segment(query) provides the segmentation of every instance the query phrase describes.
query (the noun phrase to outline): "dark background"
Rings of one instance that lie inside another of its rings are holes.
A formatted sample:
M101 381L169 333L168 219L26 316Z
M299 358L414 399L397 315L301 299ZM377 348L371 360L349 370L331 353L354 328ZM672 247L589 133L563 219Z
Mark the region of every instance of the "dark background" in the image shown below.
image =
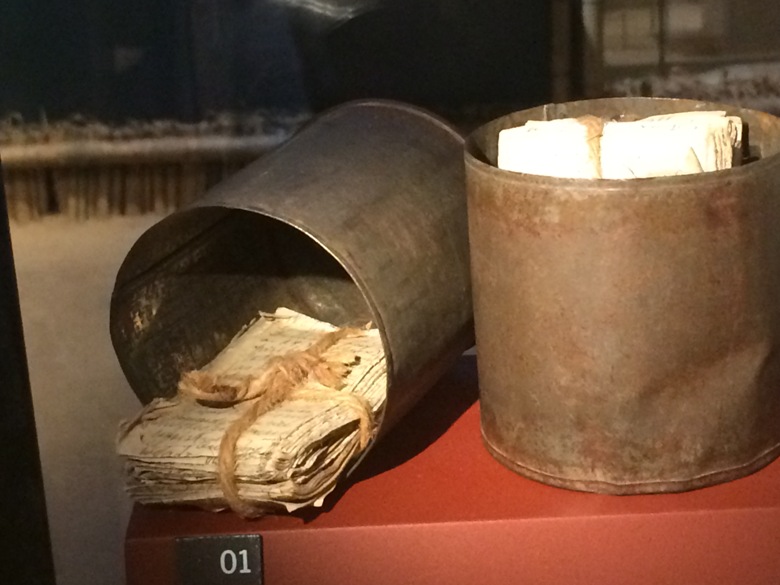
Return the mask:
M497 104L526 107L550 98L551 3L540 0L236 0L4 0L0 5L0 116L18 111L27 120L58 119L77 113L105 120L168 118L195 120L215 111L270 110L316 111L355 97L382 97L400 99L443 111Z

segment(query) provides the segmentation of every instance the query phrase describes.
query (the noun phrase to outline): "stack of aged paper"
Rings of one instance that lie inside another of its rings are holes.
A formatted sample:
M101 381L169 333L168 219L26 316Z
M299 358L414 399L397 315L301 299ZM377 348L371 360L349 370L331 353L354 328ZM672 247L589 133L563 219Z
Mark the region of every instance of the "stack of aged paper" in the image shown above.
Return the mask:
M504 130L499 133L498 160L499 169L563 178L595 178L601 175L599 139L603 131L604 123L598 118L590 116L580 118L575 118L547 121L530 121L521 127Z
M341 390L324 388L313 380L307 380L298 395L306 397L286 400L260 416L239 438L235 448L235 480L241 499L263 509L287 508L288 512L307 505L320 505L346 467L361 452L360 417L353 403L339 399L338 393L354 393L358 404L365 404L373 421L380 417L386 400L387 382L385 357L378 330L371 329L343 338L325 352L324 357L347 362L351 365ZM220 443L227 428L251 406L252 400L221 408L180 396L172 399L155 399L134 420L123 423L118 439L118 453L125 459L128 493L140 503L191 504L212 509L226 508L227 503L219 484L218 460ZM279 356L306 349L334 327L287 309L278 309L272 316L263 316L236 337L231 344L201 371L225 384L262 373L263 368Z
M742 144L742 122L739 117L729 116L723 111L696 111L654 116L636 121L604 121L593 116L549 121L529 121L523 126L504 130L499 133L498 150L498 166L502 169L524 173L565 178L598 179L627 179L683 175L727 169L739 163Z

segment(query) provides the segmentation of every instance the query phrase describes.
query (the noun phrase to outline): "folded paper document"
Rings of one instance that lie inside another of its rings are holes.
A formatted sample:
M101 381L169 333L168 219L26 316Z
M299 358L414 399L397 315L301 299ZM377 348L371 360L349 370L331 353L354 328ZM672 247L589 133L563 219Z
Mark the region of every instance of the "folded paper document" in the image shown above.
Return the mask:
M603 121L593 116L549 121L530 121L523 126L504 130L499 133L498 154L498 165L501 169L524 173L565 178L594 179L625 179L683 175L727 169L739 164L742 144L742 122L740 118L726 115L725 111L697 111L654 116L636 121Z
M200 370L183 375L176 398L154 400L134 419L123 424L118 439L118 453L125 461L128 493L139 503L188 504L216 510L230 507L243 516L253 516L279 509L294 510L307 505L320 505L347 466L364 450L373 435L386 400L387 378L383 347L377 329L341 329L287 309L278 309L274 314L262 316L238 335L213 361Z

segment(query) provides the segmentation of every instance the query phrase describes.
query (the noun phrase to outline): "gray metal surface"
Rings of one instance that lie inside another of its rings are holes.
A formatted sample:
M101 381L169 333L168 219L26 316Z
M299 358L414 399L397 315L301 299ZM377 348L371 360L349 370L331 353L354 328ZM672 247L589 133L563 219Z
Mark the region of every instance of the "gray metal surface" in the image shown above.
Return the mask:
M200 202L161 221L142 236L129 253L118 274L111 307L111 333L117 356L134 391L144 401L174 393L181 373L209 362L256 313L285 306L339 325L372 322L378 325L387 355L389 372L388 404L381 430L385 432L462 352L473 344L473 333L461 136L447 124L419 109L390 101L353 102L322 115L283 146L212 189Z
M483 436L489 451L512 470L544 482L574 489L622 494L687 490L743 476L771 462L780 452L780 357L778 353L780 273L780 120L766 114L711 104L681 100L630 98L597 100L542 107L512 114L480 128L467 141L466 166L470 238ZM722 108L742 117L749 127L750 155L761 159L744 166L711 174L626 181L557 179L502 171L495 166L498 131L530 121L593 114L607 119L691 110Z

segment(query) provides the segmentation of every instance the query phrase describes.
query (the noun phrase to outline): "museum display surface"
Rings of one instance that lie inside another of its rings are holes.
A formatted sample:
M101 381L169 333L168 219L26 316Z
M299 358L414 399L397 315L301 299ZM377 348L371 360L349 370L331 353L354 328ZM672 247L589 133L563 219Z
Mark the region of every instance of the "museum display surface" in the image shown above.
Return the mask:
M378 445L321 511L247 521L232 514L136 506L127 532L126 551L128 585L166 585L201 581L179 581L178 562L193 562L180 548L182 539L195 536L215 539L211 554L199 557L220 572L220 557L228 547L222 537L237 535L260 535L262 542L262 582L269 584L317 584L372 583L388 585L440 583L496 585L519 582L555 585L562 583L603 583L607 585L677 583L708 585L715 583L774 584L780 571L780 465L777 461L748 477L703 489L677 494L617 496L570 491L523 478L498 463L483 446L480 429L477 383L474 357L465 357L390 435ZM211 583L236 583L227 575ZM250 569L257 575L258 567L254 560Z

